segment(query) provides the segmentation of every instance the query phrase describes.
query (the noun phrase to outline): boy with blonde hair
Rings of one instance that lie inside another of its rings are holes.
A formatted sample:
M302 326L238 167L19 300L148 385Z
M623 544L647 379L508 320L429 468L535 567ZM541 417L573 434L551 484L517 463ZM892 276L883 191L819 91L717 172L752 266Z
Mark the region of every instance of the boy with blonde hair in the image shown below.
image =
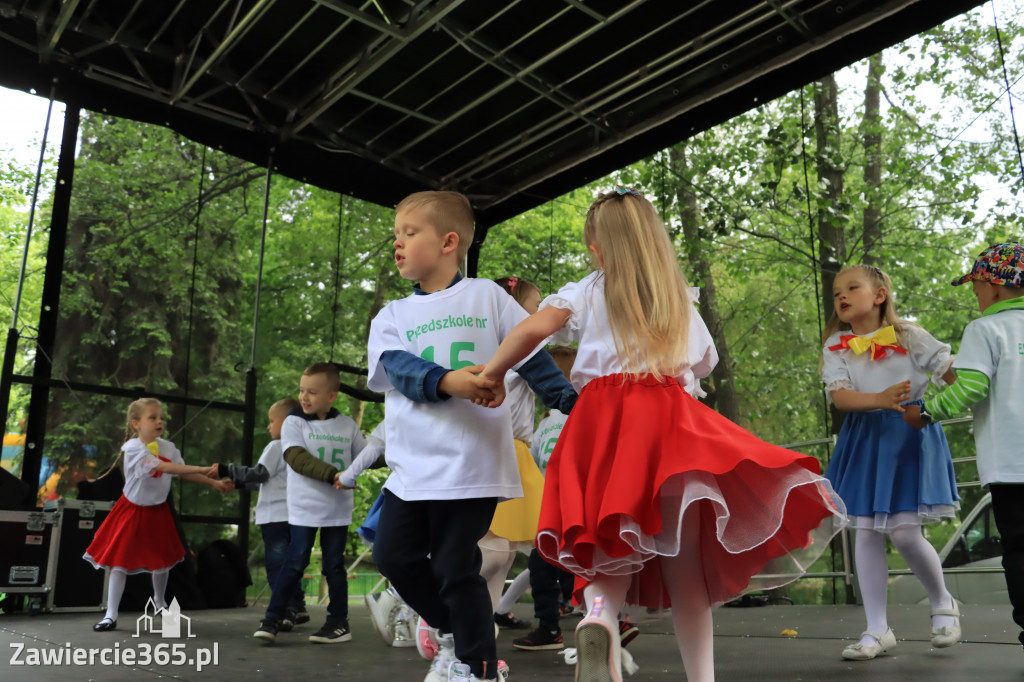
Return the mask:
M470 400L493 398L489 389L475 388L473 372L495 352L503 337L528 314L492 280L462 278L458 270L474 234L472 209L466 197L455 192L419 192L408 197L396 207L394 248L396 266L404 278L418 283L409 297L388 303L372 322L368 347L369 389L385 392L386 438L391 475L387 483L373 556L380 570L417 613L439 632L439 649L424 682L445 682L506 679L508 667L497 660L491 603L485 580L480 576L481 556L477 543L488 530L497 501L522 496L512 437L511 418L507 405L492 413ZM515 367L547 405L568 413L577 394L543 350Z
M347 573L344 564L344 551L354 503L354 493L341 487L341 471L351 464L354 456L365 447L365 440L355 422L332 407L340 386L338 370L333 363L315 363L304 371L299 384L299 406L288 413L281 427L281 448L287 465L287 504L290 538L287 553L272 589L272 596L260 628L254 633L254 637L273 643L288 613L289 602L300 586L318 530L322 554L322 572L327 580L329 599L325 624L308 639L314 643L336 643L349 641Z
M903 419L918 429L935 419L949 419L971 408L974 414L974 432L980 483L991 492L993 513L1003 549L1002 563L1014 620L1021 629L1018 639L1024 645L1024 483L1024 460L1019 447L1012 444L1024 417L1024 399L1020 390L1024 383L1024 248L1017 241L991 245L980 254L970 272L952 282L954 286L970 282L982 315L967 325L954 364L956 381L941 394L925 402L924 407L908 406ZM949 614L958 617L953 629L959 634L959 614L956 604Z

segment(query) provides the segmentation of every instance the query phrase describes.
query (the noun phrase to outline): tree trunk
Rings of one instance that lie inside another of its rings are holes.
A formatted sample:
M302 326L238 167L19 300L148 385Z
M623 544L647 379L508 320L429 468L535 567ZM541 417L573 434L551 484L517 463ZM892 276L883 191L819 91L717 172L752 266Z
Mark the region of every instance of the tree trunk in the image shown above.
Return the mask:
M677 190L677 196L683 228L684 244L691 267L701 291L698 307L701 316L713 337L720 360L712 372L712 387L705 402L731 421L740 423L740 412L731 360L721 318L718 311L715 285L710 260L705 253L701 235L700 217L695 193L689 180L692 174L686 155L686 141L671 148L671 162L680 181Z
M826 322L834 312L833 298L834 279L847 259L844 226L847 208L842 200L845 168L842 159L838 108L837 85L832 74L814 84L815 127L816 139L816 167L818 182L818 190L815 194L817 201L817 226L819 238L819 265L822 275L822 314ZM832 405L830 409L833 434L838 433L845 415Z
M864 178L866 203L863 214L863 238L864 252L863 263L877 265L879 261L877 250L881 242L881 218L882 210L881 165L882 124L879 111L880 97L880 81L884 68L881 52L870 57L864 101L864 118L862 124L863 144L865 152Z

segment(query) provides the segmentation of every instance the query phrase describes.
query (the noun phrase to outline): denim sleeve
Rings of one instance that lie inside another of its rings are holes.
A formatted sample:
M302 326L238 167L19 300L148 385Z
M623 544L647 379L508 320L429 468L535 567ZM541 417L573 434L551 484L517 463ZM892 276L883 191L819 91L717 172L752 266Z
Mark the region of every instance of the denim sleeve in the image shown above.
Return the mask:
M560 410L563 414L569 414L578 396L575 390L558 367L548 352L542 349L516 370L519 375L524 378L531 389L542 401L547 407Z
M415 402L425 403L446 400L449 396L440 394L438 388L440 380L449 370L435 363L425 360L406 351L389 350L381 353L380 362L393 386L405 396Z

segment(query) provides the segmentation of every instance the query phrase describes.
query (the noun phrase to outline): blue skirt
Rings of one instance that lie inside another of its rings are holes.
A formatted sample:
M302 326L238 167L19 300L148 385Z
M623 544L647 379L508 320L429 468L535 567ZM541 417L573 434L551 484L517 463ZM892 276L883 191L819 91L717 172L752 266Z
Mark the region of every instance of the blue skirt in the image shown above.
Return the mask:
M920 431L906 424L900 413L890 409L868 412L854 412L847 415L825 475L846 505L852 527L886 532L897 526L937 521L955 516L959 501L951 455L942 427L937 424L930 424Z

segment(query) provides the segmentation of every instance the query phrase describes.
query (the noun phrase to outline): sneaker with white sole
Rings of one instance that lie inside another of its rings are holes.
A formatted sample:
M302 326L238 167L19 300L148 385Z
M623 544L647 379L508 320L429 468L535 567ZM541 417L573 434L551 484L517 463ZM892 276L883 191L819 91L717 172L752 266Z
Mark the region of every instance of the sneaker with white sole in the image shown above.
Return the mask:
M454 650L454 636L449 633L442 634L438 632L437 637L438 649L431 662L431 666L423 682L450 682L450 673L453 665L459 663Z
M402 606L402 602L390 588L381 592L364 595L364 601L374 628L386 645L391 645L395 638L392 623L398 610Z
M603 597L596 596L589 614L577 625L575 638L578 650L575 677L578 682L622 682L621 669L621 642L617 627L613 627L602 615L603 607Z
M489 678L480 678L472 674L469 665L457 661L452 663L450 667L449 682L503 682L509 678L509 665L503 660L499 660L497 664L497 677Z
M280 622L275 619L264 618L261 622L259 629L253 633L253 637L270 643L274 643L280 628Z
M437 633L436 629L430 627L422 617L419 617L418 622L415 643L420 656L429 661L432 661L436 655L439 647L437 639Z
M347 621L335 621L327 620L320 630L313 634L308 638L311 643L324 643L329 644L346 642L351 641L352 637Z

